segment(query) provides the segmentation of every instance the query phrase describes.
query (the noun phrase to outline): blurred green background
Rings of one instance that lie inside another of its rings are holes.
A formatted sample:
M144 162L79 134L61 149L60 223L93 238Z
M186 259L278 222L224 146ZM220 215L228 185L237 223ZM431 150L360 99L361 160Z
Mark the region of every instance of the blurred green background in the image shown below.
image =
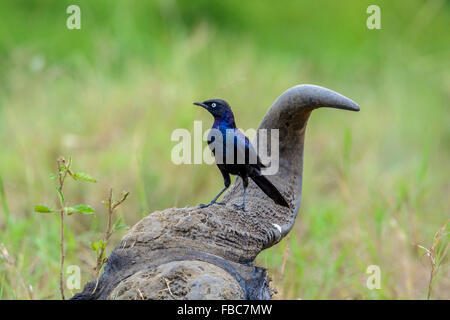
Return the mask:
M91 279L94 259L89 243L100 238L105 226L105 210L102 202L111 186L117 192L126 189L132 193L118 213L129 226L151 212L173 206L191 206L210 200L222 186L222 179L216 167L207 165L174 165L171 161L171 132L178 127L192 130L194 120L204 120L204 129L212 122L209 115L190 104L194 101L215 97L224 98L231 103L241 128L256 128L270 105L286 89L296 84L314 83L337 91L360 103L361 113L352 113L329 109L315 111L310 120L306 139L302 207L290 237L258 256L257 263L268 268L278 299L421 299L426 297L430 268L427 258L417 244L431 247L434 235L450 217L450 116L448 103L450 95L450 3L444 0L372 1L222 1L128 0L107 1L15 0L0 3L0 299L58 299L59 237L58 218L32 212L35 204L55 205L55 183L48 175L55 172L57 156L74 157L73 170L88 172L99 180L97 184L67 182L66 197L70 204L85 203L96 208L97 218L70 215L67 220L67 265L80 265L82 272L82 285ZM434 279L432 298L450 299L450 271L445 264ZM67 30L66 7L75 3L81 7L81 30ZM381 31L366 28L367 6L377 3L381 9ZM368 265L379 265L381 270L381 290L369 290L366 286ZM114 235L113 243L117 244L124 232Z

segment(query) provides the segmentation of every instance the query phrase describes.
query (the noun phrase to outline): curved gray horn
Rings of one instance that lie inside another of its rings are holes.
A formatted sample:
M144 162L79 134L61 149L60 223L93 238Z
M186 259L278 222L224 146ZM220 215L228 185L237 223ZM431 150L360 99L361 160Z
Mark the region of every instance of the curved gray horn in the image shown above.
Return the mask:
M90 281L81 293L74 295L74 299L270 299L271 293L265 269L253 266L254 258L264 249L280 241L292 228L300 205L302 181L304 136L307 122L312 110L321 107L358 111L359 107L355 102L329 89L312 85L299 85L287 90L276 100L263 119L259 129L279 129L279 169L275 174L268 177L289 202L290 208L278 206L251 182L248 191L246 212L236 209L232 204L242 202L242 181L238 178L224 198L226 205L214 205L202 209L198 207L171 208L151 213L131 228L108 258L103 274L98 281Z
M282 237L292 228L300 206L302 183L303 157L305 133L307 122L312 111L317 108L324 107L355 111L360 111L359 106L352 100L332 90L315 85L298 85L287 90L281 95L276 100L266 114L258 129L279 129L279 146L278 150L279 157L278 172L268 177L291 203L291 210L278 206L279 213L275 216L268 209L267 217L265 208L270 208L276 205L264 195L254 183L250 184L248 193L255 196L249 198L249 204L258 214L262 219L280 227ZM242 182L238 178L224 199L238 204L242 199ZM272 146L269 133L267 144L268 150ZM257 140L261 131L258 130Z

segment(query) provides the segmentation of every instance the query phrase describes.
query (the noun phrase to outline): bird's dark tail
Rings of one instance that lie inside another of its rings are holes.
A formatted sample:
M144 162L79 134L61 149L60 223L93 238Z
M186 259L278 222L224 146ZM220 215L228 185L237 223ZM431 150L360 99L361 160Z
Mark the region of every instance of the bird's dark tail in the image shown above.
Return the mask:
M285 199L275 186L263 175L259 172L255 170L254 171L250 176L250 177L260 188L263 192L273 200L277 204L289 208L289 205Z

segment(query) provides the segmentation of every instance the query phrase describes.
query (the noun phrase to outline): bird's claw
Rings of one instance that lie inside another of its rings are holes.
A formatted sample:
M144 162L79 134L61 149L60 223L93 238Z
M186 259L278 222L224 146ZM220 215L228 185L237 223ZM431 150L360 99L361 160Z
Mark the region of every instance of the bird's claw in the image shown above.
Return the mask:
M245 211L245 206L246 205L242 204L237 205L239 204L233 204L233 206L234 206L238 209L243 210L241 211Z
M225 203L223 202L211 202L213 203L205 204L199 204L198 206L201 208L206 208L214 204L221 205L225 205Z

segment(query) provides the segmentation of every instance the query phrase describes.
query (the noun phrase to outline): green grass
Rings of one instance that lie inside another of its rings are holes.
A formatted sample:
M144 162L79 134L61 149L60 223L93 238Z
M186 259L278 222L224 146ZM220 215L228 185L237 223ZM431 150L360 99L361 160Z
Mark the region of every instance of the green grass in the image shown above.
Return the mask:
M300 83L314 83L334 89L360 103L361 112L355 113L327 109L315 111L310 120L306 139L302 206L291 236L260 255L256 262L268 268L279 291L277 298L302 299L409 299L426 297L430 266L416 244L430 246L434 234L449 218L450 167L450 115L448 111L450 44L443 36L450 26L450 7L446 1L378 1L382 11L382 30L372 31L365 27L366 9L371 1L259 2L253 6L236 1L211 2L165 1L78 1L82 11L82 30L70 31L65 28L65 9L72 1L23 1L0 3L0 243L9 253L0 255L0 299L58 298L59 236L58 219L33 213L34 204L42 203L51 205L56 202L53 182L47 176L55 170L57 156L74 157L74 169L89 172L98 179L98 184L68 184L65 193L71 204L84 203L96 208L98 219L71 216L67 220L67 265L75 264L81 267L83 284L91 278L95 258L89 247L91 241L99 239L105 225L106 214L102 203L110 188L130 190L131 196L118 212L126 224L132 225L150 212L174 206L195 205L211 198L222 186L220 174L214 166L176 166L170 161L172 131L178 127L193 130L193 120L204 120L205 129L211 121L208 115L190 104L195 101L216 96L230 101L241 128L256 128L270 105L285 89ZM431 298L448 299L449 267L444 263L435 281ZM375 264L381 267L381 290L370 290L366 288L367 266ZM288 249L285 271L280 275L286 245ZM117 244L123 233L118 233L111 241Z

